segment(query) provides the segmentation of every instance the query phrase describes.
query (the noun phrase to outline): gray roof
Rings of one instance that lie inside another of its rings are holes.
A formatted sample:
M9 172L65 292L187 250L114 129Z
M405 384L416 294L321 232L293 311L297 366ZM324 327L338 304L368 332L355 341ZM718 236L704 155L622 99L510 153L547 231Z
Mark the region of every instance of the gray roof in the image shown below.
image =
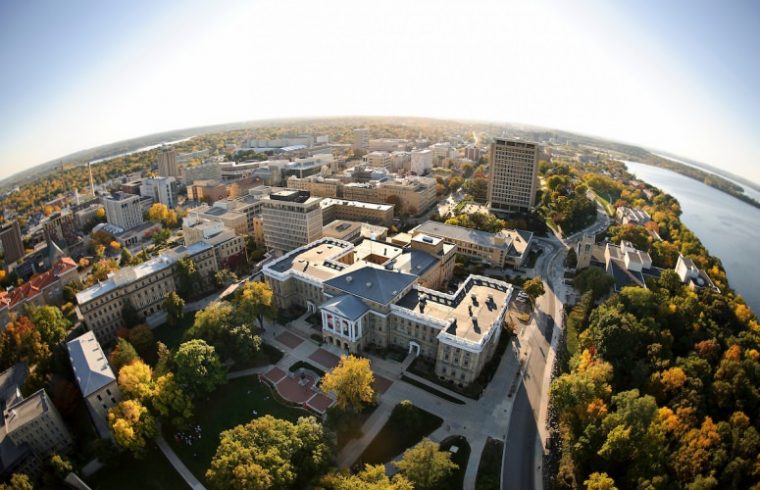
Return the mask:
M415 282L418 277L414 275L367 266L327 280L324 284L383 305L390 303L403 290Z
M429 270L429 268L438 263L438 259L430 254L419 250L412 249L408 252L404 253L393 260L392 265L393 269L405 273L420 276Z
M88 332L67 343L70 361L82 395L86 397L116 380L113 372L100 345L92 331Z
M347 294L332 298L323 303L320 308L331 313L338 315L349 320L354 321L360 318L369 311L369 307L354 296Z
M430 220L421 224L412 231L415 233L423 233L428 235L475 243L481 246L492 248L510 249L512 240L509 236L501 235L504 241L500 243L496 240L498 233L492 233L443 223Z
M28 374L28 369L25 363L17 363L8 369L0 373L0 412L5 410L6 406L12 405L18 397L18 388L23 384ZM1 418L3 413L0 413Z

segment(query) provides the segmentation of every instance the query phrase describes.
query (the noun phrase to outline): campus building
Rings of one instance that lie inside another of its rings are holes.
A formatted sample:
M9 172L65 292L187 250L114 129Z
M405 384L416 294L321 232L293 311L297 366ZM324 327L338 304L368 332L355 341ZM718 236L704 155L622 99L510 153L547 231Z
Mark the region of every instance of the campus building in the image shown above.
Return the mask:
M72 369L81 393L86 403L94 424L100 437L105 438L111 437L107 422L108 410L118 404L121 399L121 394L116 377L104 353L93 332L87 332L82 335L68 342L67 348Z
M18 221L14 220L13 222L0 226L0 246L4 255L5 264L12 264L24 256L24 247L21 233Z
M359 150L367 150L369 146L369 128L358 128L353 130L353 141L352 148Z
M412 236L423 234L440 238L446 241L457 245L458 253L470 257L480 260L494 267L502 268L508 266L514 268L518 268L523 266L527 258L533 238L533 233L521 230L502 230L496 233L492 233L429 220L410 231Z
M176 159L176 152L174 148L169 146L162 146L158 152L158 175L162 177L172 177L179 178L180 176L179 168Z
M79 237L77 233L77 228L75 223L74 214L70 209L66 209L52 214L42 222L44 236L46 241L51 240L55 241L60 247L67 247L74 244L79 241Z
M538 160L539 148L537 144L523 141L500 138L496 138L490 148L490 163L488 193L488 200L491 210L505 212L516 212L527 211L533 208L535 204L535 197L538 187Z
M286 252L321 238L323 222L322 217L321 198L313 197L306 191L288 189L281 191L275 192L262 200L262 209L264 236L267 248L275 251Z
M43 464L53 453L66 454L72 446L72 437L61 416L43 388L25 398L21 393L21 388L28 375L28 368L20 362L0 374L0 403L2 410L0 421L4 427L0 427L0 478L9 478L13 472L25 473L34 476L41 471Z
M391 226L394 215L394 204L381 204L347 200L324 198L320 203L322 209L323 223L327 224L335 220L359 221L384 226Z
M367 240L356 246L340 240L325 238L296 249L264 267L265 280L272 287L276 306L285 308L297 305L320 314L322 321L322 333L326 343L346 352L358 353L370 347L383 348L394 346L434 362L436 374L442 379L465 385L475 380L487 361L492 357L506 321L506 313L513 294L512 286L508 283L480 276L469 276L452 295L437 291L453 274L456 247L433 237L421 236L408 248L399 248L390 244Z
M152 198L154 203L161 203L172 209L176 207L178 189L177 180L173 177L153 177L142 180L140 187L140 196L148 196Z
M119 227L124 230L128 230L132 228L136 227L144 222L143 215L143 206L141 196L122 192L116 192L102 197L106 213L106 218L108 223ZM153 200L149 195L145 197L151 199L151 205Z
M78 316L94 334L101 345L111 345L115 340L117 327L126 326L122 314L126 304L131 305L141 317L146 318L163 311L163 302L167 294L176 290L175 277L176 262L183 257L187 257L193 262L201 278L205 279L205 284L198 284L199 289L208 288L210 279L218 269L214 248L206 242L201 241L188 246L182 246L165 252L160 256L137 265L123 268L110 275L108 279L76 294Z

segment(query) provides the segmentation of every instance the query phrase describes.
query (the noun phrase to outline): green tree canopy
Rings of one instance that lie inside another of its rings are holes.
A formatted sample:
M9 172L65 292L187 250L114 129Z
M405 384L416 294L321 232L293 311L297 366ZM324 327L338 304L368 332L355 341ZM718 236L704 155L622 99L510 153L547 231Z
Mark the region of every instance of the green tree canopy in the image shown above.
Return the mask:
M225 381L226 373L213 346L200 339L195 339L181 344L173 358L176 371L176 382L185 388L194 396L204 395L211 392L219 385Z

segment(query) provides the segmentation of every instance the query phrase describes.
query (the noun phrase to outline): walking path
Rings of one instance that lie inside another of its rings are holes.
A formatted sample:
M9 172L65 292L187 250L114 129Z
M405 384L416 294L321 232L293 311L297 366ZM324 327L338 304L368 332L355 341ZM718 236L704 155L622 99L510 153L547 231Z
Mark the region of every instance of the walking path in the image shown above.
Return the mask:
M159 428L159 434L156 440L159 448L167 459L190 487L194 490L205 490L205 488L201 482L195 477L174 452L164 438ZM142 475L146 477L149 475Z

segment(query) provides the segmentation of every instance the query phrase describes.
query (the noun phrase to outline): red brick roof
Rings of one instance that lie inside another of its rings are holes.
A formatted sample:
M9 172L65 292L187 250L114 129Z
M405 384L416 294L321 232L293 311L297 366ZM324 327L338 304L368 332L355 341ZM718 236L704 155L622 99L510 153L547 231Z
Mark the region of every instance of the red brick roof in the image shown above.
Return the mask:
M22 302L30 300L42 292L45 288L49 286L59 279L62 275L78 266L70 257L63 257L49 270L32 278L28 281L20 286L9 291L0 292L0 309L7 308L12 309Z

